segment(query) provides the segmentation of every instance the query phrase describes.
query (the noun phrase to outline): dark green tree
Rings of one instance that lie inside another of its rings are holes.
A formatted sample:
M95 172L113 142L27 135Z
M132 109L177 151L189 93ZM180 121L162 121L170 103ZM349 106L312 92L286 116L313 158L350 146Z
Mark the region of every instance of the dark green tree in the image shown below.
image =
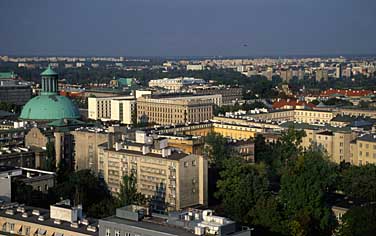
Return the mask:
M334 188L337 176L335 170L335 166L326 159L322 153L309 150L305 153L298 156L294 162L290 162L284 169L281 180L281 190L279 195L281 202L285 207L285 213L287 217L291 234L296 235L329 235L332 231L334 227L334 220L332 216L330 208L326 205L326 199L328 192Z
M32 186L28 185L23 182L16 179L17 180L12 180L12 201L24 204L31 206L46 208L48 208L51 203L51 202L48 197L48 194L42 192L37 190L34 190Z
M362 206L352 208L347 212L346 212L342 218L342 223L339 228L337 236L374 236L376 232L376 204L367 204Z
M289 233L286 227L286 223L283 206L279 201L277 196L268 193L261 197L257 200L254 209L249 213L253 220L252 221L253 225L260 226L268 229L272 232L280 233L284 235Z
M121 207L120 206L118 201L119 200L111 196L109 196L98 202L93 204L88 208L86 213L90 216L97 218L102 218L114 215L117 207Z
M44 168L45 169L49 171L56 171L56 165L55 148L54 143L49 141L46 145L46 158Z
M69 199L73 200L75 204L82 204L85 210L89 209L92 205L102 201L103 199L108 198L110 194L107 189L103 182L101 182L97 175L96 175L89 170L81 170L76 172L71 173L67 179L63 180L54 188L55 199Z
M218 180L217 185L218 190L215 194L217 198L221 199L226 214L235 220L250 225L254 215L252 212L256 204L257 200L264 196L267 192L268 188L268 180L266 174L264 165L256 165L248 163L238 158L231 158L224 161L224 168L220 173L220 180Z
M352 166L345 169L342 173L342 188L346 195L350 196L350 197L364 201L371 202L376 202L376 166L371 164L361 166Z
M74 169L73 171L68 164L63 160L61 160L58 164L56 171L56 180L58 184L63 183L69 180L69 178L73 173Z
M147 201L146 200L145 196L138 192L137 191L137 185L136 187L137 182L136 178L133 173L129 176L127 175L123 176L123 183L121 184L119 196L118 197L120 205L124 206L134 204L138 205L143 204Z
M205 138L205 145L204 152L208 159L210 167L214 167L220 169L223 167L223 163L230 155L228 148L226 148L227 140L221 134L212 132L208 134Z
M275 181L279 182L279 178L282 173L283 168L290 162L295 161L297 157L301 154L303 150L300 146L302 139L305 135L305 131L295 130L294 128L290 128L283 133L280 138L276 143L267 144L262 136L256 136L255 141L255 154L256 162L260 163L261 162L265 163L268 168L269 173L271 178Z

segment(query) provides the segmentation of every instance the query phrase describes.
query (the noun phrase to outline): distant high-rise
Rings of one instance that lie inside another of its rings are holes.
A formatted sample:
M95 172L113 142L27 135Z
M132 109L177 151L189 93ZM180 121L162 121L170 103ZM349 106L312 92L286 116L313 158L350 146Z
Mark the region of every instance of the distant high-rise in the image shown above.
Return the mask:
M292 70L288 69L289 70L281 70L280 72L280 76L284 82L287 82L291 80L292 78Z
M299 69L298 72L298 79L300 80L304 80L305 76L305 72L304 69Z
M341 79L342 77L342 65L341 64L337 64L336 69L336 74L335 75L337 79Z
M347 67L343 72L343 76L347 78L351 78L352 76L352 68L351 67Z
M321 69L323 68L319 69L316 72L316 81L327 81L328 79L328 71L325 69Z

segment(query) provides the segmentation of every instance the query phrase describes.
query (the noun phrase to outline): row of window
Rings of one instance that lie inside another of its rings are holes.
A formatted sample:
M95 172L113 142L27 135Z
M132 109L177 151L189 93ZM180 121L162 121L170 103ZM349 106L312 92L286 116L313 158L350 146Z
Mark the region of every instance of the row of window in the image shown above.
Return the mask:
M189 166L189 162L185 161L184 163L184 167L188 167ZM196 166L197 164L196 160L193 160L192 162L192 166Z
M365 152L365 157L369 157L370 155L370 153L369 152ZM363 152L361 151L359 151L359 157L363 157ZM373 158L376 158L376 153L373 153Z
M364 145L366 149L367 149L371 146L367 143ZM363 147L363 143L361 141L359 144L360 149L361 148ZM376 150L376 146L374 143L373 148L375 150Z
M2 226L2 231L5 232L15 233L27 235L27 236L31 235L31 227L29 226L25 227L21 226L16 233L15 224L13 223L4 223Z
M132 234L128 232L126 232L122 235L121 235L120 230L115 230L114 232L114 236L141 236L140 234ZM106 229L106 236L111 236L111 229Z

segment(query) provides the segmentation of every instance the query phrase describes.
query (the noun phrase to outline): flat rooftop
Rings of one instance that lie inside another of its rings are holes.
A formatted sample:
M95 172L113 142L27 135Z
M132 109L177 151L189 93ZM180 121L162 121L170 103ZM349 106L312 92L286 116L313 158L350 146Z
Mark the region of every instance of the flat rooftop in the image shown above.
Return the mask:
M169 225L163 221L163 219L155 217L147 217L145 218L141 221L134 221L121 218L115 216L111 216L98 221L101 225L101 221L110 222L116 224L120 224L127 225L135 227L149 230L153 231L162 232L168 234L183 236L193 236L194 234L190 232L183 229L174 227Z
M78 228L70 227L71 223L67 222L61 221L61 224L55 224L53 219L50 218L50 211L45 209L33 207L29 207L25 206L25 211L30 215L26 218L22 217L23 212L18 212L16 211L17 207L12 208L10 208L14 210L14 215L5 214L7 209L0 209L0 217L2 217L21 221L26 222L33 223L38 225L42 225L56 228L55 232L59 232L59 229L61 229L85 234L97 236L99 234L97 229L97 232L92 232L87 230L87 226L79 223ZM44 221L37 220L39 216L31 214L33 210L37 210L40 212L40 216L44 216ZM89 219L89 225L93 225L97 227L98 225L98 220L94 219ZM35 232L30 232L33 233Z

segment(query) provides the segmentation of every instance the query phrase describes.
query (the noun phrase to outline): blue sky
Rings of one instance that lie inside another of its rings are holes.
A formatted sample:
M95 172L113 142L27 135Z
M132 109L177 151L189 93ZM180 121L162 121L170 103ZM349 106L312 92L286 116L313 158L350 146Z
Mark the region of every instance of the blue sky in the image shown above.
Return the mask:
M376 0L370 0L62 0L0 0L0 54L23 55L81 55L134 56L251 56L274 55L376 54Z

